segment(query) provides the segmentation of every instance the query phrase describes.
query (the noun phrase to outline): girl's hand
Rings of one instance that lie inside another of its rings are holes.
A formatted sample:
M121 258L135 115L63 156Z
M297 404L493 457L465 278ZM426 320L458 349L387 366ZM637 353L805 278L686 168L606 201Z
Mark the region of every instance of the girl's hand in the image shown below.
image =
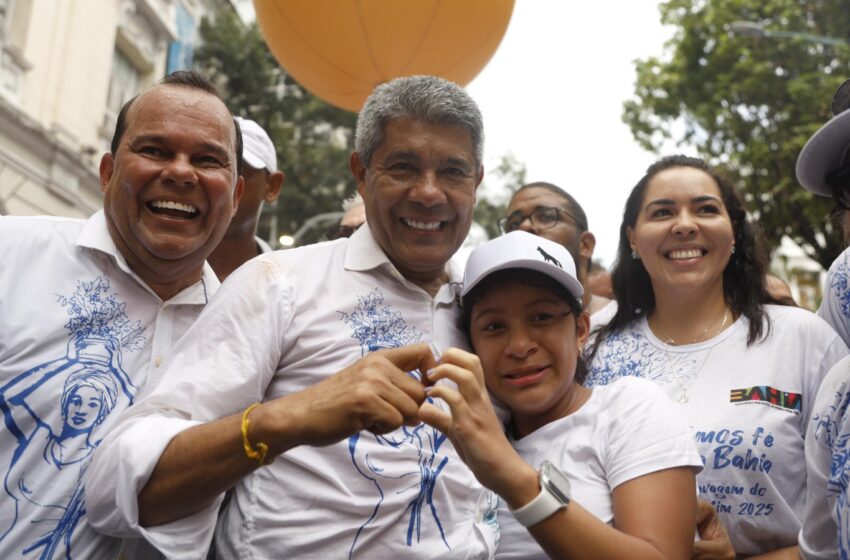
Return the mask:
M476 355L451 347L442 356L439 365L428 372L428 379L435 383L441 379L449 379L457 385L457 390L446 384L438 384L427 389L430 397L443 399L450 407L451 412L445 412L427 401L420 406L419 419L447 435L464 461L473 472L481 484L499 494L510 504L523 505L524 498L530 491L532 499L539 489L536 471L523 461L510 445L487 393L480 361ZM524 487L532 478L534 482L531 488L517 489L518 482Z

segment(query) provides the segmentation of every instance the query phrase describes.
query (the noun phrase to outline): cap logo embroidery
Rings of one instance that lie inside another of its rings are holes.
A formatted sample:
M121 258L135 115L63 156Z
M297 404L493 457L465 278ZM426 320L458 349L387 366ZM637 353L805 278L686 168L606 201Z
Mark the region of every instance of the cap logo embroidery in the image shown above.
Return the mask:
M548 262L558 267L559 268L563 269L561 263L556 259L543 250L539 245L536 250L541 253L545 262Z

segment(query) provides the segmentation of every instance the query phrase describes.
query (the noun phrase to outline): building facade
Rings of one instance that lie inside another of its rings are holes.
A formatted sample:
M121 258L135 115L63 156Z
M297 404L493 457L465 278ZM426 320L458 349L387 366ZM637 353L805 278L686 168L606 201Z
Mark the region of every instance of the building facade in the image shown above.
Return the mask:
M0 214L87 217L103 205L98 176L99 159L109 148L117 116L122 104L170 71L191 67L192 51L202 17L230 4L225 0L0 0Z

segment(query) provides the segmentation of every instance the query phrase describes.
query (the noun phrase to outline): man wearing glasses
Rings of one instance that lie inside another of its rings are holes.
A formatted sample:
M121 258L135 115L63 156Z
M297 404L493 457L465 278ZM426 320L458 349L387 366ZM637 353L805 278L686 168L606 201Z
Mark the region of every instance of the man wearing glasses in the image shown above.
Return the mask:
M800 554L805 559L850 558L850 495L847 490L850 477L850 356L837 363L825 376L811 410L805 442L807 477L807 498L799 540ZM850 208L850 79L841 85L833 97L832 110L834 117L810 138L798 157L796 172L799 182L808 190L819 195L832 197L844 216L845 236ZM832 264L828 273L823 302L818 312L846 342L850 341L850 249L846 249Z
M583 209L571 195L556 185L545 182L535 182L523 186L515 193L509 203L506 217L501 219L499 223L502 232L506 233L516 230L527 231L563 245L569 252L577 264L577 275L584 289L583 306L592 315L610 303L609 299L594 295L589 288L588 280L596 238L588 229L587 217Z

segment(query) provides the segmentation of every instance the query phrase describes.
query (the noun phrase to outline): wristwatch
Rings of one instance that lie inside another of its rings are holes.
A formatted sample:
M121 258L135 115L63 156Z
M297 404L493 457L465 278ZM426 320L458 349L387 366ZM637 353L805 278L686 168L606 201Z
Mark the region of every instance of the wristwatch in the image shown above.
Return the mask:
M530 502L524 506L511 512L516 520L525 527L530 527L539 523L562 509L566 509L570 502L570 484L565 475L549 461L543 461L538 471L541 489L540 493Z

